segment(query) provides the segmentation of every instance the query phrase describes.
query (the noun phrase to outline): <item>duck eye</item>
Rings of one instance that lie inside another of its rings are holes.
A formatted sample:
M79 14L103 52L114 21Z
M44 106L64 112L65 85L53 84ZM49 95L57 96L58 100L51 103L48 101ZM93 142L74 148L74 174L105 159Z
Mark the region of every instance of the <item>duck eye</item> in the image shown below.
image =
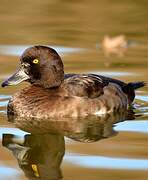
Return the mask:
M34 64L38 64L39 62L39 60L38 59L34 59L33 62Z

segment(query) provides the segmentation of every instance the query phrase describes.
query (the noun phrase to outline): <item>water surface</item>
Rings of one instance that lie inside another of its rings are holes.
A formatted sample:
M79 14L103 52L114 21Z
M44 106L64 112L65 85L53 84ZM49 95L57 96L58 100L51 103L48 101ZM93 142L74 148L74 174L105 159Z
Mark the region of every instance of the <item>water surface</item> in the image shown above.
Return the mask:
M1 24L0 33L0 79L1 81L14 72L18 65L19 56L26 47L38 44L49 45L57 50L64 62L66 72L87 73L94 73L117 78L127 82L143 80L147 81L148 73L148 51L147 10L148 2L144 0L138 1L127 0L123 1L106 0L102 1L97 0L93 1L86 0L80 1L54 0L45 0L42 2L38 0L26 1L13 0L13 2L2 1L0 8L0 20ZM63 130L64 124L49 124L59 132L39 135L33 135L17 128L13 124L8 121L6 114L6 107L10 97L21 88L28 85L24 83L16 87L0 88L0 180L12 180L14 179L23 180L42 177L42 179L60 179L63 175L63 179L68 180L82 179L89 180L96 180L100 179L105 180L123 179L146 180L148 176L148 87L140 88L136 93L135 108L135 119L123 118L110 118L105 124L100 124L97 119L92 123L81 121L72 124L68 124L70 129ZM114 36L124 34L128 40L138 42L133 46L128 48L125 55L111 54L108 58L101 47L102 38L107 35Z

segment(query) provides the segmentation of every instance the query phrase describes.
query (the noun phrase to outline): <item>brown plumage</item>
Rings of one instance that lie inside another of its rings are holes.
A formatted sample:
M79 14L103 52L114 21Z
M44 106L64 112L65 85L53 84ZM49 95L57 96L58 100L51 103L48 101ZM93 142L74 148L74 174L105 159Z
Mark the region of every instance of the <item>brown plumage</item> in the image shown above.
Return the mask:
M122 109L127 109L128 105L134 100L135 94L134 90L140 87L144 86L144 82L136 82L128 84L118 80L106 77L93 74L64 74L63 64L61 59L57 52L51 48L43 46L33 46L35 47L28 48L23 54L20 59L21 63L20 69L12 76L7 80L2 83L2 87L9 85L17 84L23 81L27 81L31 83L31 85L17 93L13 96L8 105L8 114L15 114L20 116L29 117L45 118L54 117L81 117L94 114L94 115L98 115L115 111L118 111Z

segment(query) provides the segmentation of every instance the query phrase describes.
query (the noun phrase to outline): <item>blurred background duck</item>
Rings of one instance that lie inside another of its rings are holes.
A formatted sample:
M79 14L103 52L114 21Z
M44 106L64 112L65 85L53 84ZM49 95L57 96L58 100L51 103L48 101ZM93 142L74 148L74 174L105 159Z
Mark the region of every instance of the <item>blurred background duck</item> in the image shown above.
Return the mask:
M129 45L129 43L126 37L124 36L126 35L120 35L113 37L111 37L107 35L105 35L103 40L102 43L102 48L104 52L104 53L107 57L111 55L112 54L113 54L117 55L121 57L124 56L125 53Z

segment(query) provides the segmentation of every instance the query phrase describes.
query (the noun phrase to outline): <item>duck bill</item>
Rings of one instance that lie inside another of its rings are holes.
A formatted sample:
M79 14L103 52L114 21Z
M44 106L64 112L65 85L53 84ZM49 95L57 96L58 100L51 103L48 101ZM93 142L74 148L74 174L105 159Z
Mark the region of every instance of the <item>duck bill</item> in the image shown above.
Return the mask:
M29 78L29 77L25 72L23 68L21 67L17 72L7 79L1 84L2 87L16 85L22 82L23 81L30 79Z

